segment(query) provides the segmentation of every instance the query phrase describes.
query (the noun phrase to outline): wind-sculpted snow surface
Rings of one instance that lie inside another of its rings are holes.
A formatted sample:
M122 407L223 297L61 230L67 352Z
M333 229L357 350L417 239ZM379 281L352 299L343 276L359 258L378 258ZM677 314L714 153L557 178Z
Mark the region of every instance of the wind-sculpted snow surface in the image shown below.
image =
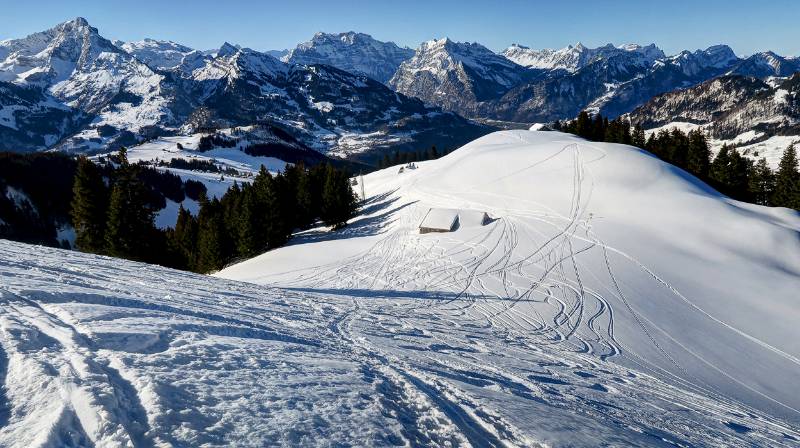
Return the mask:
M510 131L487 136L443 158L400 173L390 168L364 177L367 196L362 212L343 232L312 230L297 236L291 245L221 271L217 276L250 281L244 283L66 251L0 241L0 381L0 446L195 446L797 446L800 442L800 379L796 295L798 283L800 219L787 211L746 205L723 198L694 179L631 147L590 143L559 133ZM417 225L430 207L483 210L493 217L489 224L448 233L419 235Z

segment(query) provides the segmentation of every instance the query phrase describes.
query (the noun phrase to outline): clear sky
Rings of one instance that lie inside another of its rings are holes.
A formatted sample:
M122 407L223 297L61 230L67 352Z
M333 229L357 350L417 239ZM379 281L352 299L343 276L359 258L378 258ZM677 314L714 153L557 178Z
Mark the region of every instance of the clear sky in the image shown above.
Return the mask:
M138 40L147 37L174 41L201 49L217 48L224 40L260 50L289 48L308 39L317 31L336 32L353 30L368 33L380 40L389 40L414 48L422 41L446 36L459 41L477 41L494 50L501 50L513 42L536 48L559 48L579 41L590 47L609 43L656 43L668 54L727 42L739 56L770 49L784 55L800 55L800 0L667 0L657 1L637 0L549 1L403 0L399 1L303 0L262 1L220 0L175 1L171 0L82 0L0 0L0 39L21 37L78 16L84 17L109 39Z

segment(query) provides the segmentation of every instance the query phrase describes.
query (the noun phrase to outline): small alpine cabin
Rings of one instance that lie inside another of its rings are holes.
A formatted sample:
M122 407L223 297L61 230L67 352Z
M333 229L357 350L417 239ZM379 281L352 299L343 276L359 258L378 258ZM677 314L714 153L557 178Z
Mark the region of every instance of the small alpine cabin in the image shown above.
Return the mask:
M487 213L475 210L466 210L442 208L430 208L418 227L421 234L436 232L451 232L463 227L469 227L482 226L489 222L489 217Z

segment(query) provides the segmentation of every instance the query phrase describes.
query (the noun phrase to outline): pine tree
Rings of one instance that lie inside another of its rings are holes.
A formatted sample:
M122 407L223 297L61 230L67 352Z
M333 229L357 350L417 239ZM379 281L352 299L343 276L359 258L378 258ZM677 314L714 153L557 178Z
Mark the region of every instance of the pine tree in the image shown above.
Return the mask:
M602 141L605 135L604 118L599 114L594 117L592 125L592 135L591 139L595 141Z
M357 202L356 197L351 188L348 176L345 172L335 169L329 165L327 170L323 193L323 202L322 219L325 224L332 227L334 230L346 226L347 220L351 218L357 209Z
M195 218L181 204L178 214L175 227L167 229L165 236L167 248L167 258L165 265L178 269L189 270L193 269L192 263L194 259L197 228L197 223Z
M762 158L754 165L750 180L749 188L750 192L750 196L756 204L765 205L769 205L774 185L774 175L767 163L766 159Z
M246 186L242 192L242 198L237 219L238 223L236 235L238 236L236 243L237 245L237 254L241 257L250 257L256 255L260 249L254 226L254 218L253 214L254 204L254 196L252 188Z
M198 221L197 252L196 259L194 266L197 272L208 273L219 269L223 266L222 241L222 220L219 201L215 198L212 200L202 200Z
M281 246L286 243L291 235L294 225L294 213L295 193L287 179L283 174L278 174L272 180L267 197L266 210L267 234L268 238L267 245L269 249Z
M576 125L575 132L578 136L588 139L591 139L593 134L593 124L591 119L589 115L586 111L581 111L578 116L576 120L575 127Z
M632 145L644 149L646 146L646 139L644 130L642 126L637 123L634 128L632 136Z
M779 163L779 167L775 176L775 187L771 202L773 206L787 207L800 210L800 175L798 172L798 165L797 152L793 143L785 151Z
M148 192L137 176L137 167L129 165L123 148L120 152L121 164L117 172L109 203L106 230L106 244L108 254L118 257L143 261L149 261L152 254L150 250L155 230L153 223L153 212L146 200Z
M81 156L78 160L78 166L73 187L73 197L71 205L71 213L72 221L76 234L75 242L78 249L84 252L97 253L103 253L105 249L105 230L107 209L108 205L107 190L99 170L87 157Z
M675 127L670 134L670 143L668 152L669 156L667 160L671 163L688 171L688 164L689 142L685 134Z
M751 201L750 194L750 176L752 169L752 161L741 155L737 150L730 151L730 161L728 179L728 194L735 199L745 201Z
M296 188L296 219L295 226L301 229L308 228L312 223L314 218L313 209L313 205L311 181L310 175L306 170L301 168Z
M709 171L709 175L711 179L719 184L724 186L729 184L729 181L730 149L728 145L723 145L711 164Z
M703 132L699 130L694 130L689 133L687 164L688 171L704 180L708 177L711 160L711 152L707 141Z

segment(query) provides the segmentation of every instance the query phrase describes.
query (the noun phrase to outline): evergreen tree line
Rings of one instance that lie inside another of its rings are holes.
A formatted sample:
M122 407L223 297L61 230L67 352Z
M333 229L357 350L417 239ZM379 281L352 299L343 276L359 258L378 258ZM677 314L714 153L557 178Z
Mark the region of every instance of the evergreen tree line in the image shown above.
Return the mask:
M0 154L0 238L30 243L67 248L73 248L68 239L71 220L71 207L74 183L79 163L77 158L61 153L32 153L28 154L5 152ZM137 166L137 178L145 187L144 200L150 208L157 210L165 208L167 199L180 203L187 197L196 200L207 190L202 183L190 180L184 182L174 174L157 170L149 166ZM110 158L101 157L95 167L103 181L103 187L110 184L115 176L115 166L119 164L118 155ZM111 189L106 188L106 202ZM8 191L15 193L9 197ZM113 158L114 163L107 163Z
M357 200L352 191L348 174L329 165L318 165L307 171L302 165L289 166L283 173L273 176L263 167L251 184L234 184L222 198L208 198L203 191L199 198L199 211L196 217L181 206L175 227L165 231L155 228L154 221L156 209L147 202L147 190L138 175L142 167L128 163L123 149L117 159L119 163L107 187L99 167L84 157L79 160L73 188L72 219L76 234L76 247L82 251L159 264L170 267L204 273L217 270L234 260L250 257L285 244L295 229L307 228L318 219L335 229L344 226L357 210Z
M421 151L410 151L404 152L396 151L390 156L387 152L378 163L378 168L382 169L397 165L437 159L449 153L445 151L439 151L434 144L429 149Z
M800 210L800 178L796 148L792 144L785 150L777 171L771 169L764 158L754 161L742 155L734 148L725 144L714 158L705 135L700 129L686 133L678 129L662 130L647 137L641 125L631 126L630 122L619 118L610 120L598 114L593 117L583 110L576 119L564 123L556 121L554 125L555 130L571 133L593 141L628 144L645 149L661 159L689 172L732 198L762 205L787 207Z

